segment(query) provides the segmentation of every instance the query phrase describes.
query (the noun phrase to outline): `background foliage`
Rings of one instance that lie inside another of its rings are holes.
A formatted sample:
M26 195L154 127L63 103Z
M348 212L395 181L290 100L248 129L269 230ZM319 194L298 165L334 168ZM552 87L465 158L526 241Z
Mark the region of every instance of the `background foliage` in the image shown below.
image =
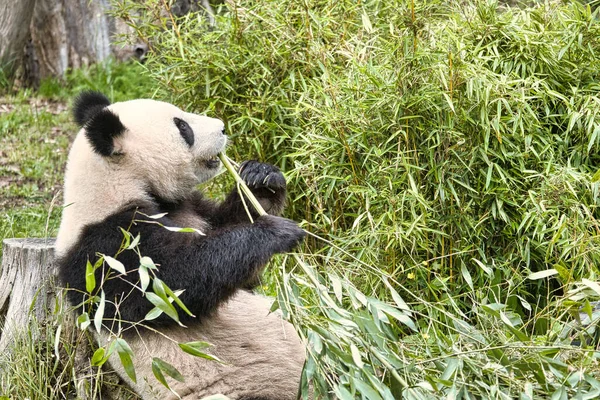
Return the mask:
M270 277L278 283L279 304L309 340L312 352L304 374L321 394L331 390L340 398L421 398L430 396L512 398L595 396L598 392L596 343L584 340L582 347L571 347L571 337L580 306L592 316L590 300L600 295L596 284L598 253L598 187L593 178L599 161L600 127L599 111L600 31L596 13L580 3L550 1L523 8L508 8L491 1L243 1L229 0L212 28L199 14L179 19L157 11L162 2L140 5L126 1L118 13L147 16L134 25L139 35L152 40L153 50L145 66L165 97L188 109L209 113L225 120L234 144L228 152L238 159L257 158L280 164L287 173L292 196L288 215L340 247L332 247L315 238L307 243L302 271L293 262Z

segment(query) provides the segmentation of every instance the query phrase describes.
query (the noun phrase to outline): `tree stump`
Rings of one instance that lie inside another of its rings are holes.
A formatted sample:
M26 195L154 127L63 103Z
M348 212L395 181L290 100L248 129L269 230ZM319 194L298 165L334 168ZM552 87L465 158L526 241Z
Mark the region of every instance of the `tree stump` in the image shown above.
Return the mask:
M54 323L51 319L57 317L52 313L56 300L60 300L60 287L56 286L58 269L54 259L54 247L55 239L4 239L3 244L3 252L0 270L0 320L4 322L0 332L0 355L12 351L12 345L21 333L28 331L35 339L44 340L36 336L39 332L30 329L31 322L40 325ZM61 335L64 340L70 341L75 348L73 375L78 399L88 399L97 398L93 394L97 370L92 369L90 362L92 351L91 341L86 334L75 327L75 322L73 316L66 318ZM138 399L128 387L107 367L100 381L101 398L107 400Z
M49 306L53 303L56 295L56 289L55 285L57 270L54 260L54 238L46 239L4 239L3 244L3 250L2 263L0 269L0 317L4 322L0 339L0 353L3 353L12 342L18 333L27 330L29 322L33 319L42 322L47 319Z

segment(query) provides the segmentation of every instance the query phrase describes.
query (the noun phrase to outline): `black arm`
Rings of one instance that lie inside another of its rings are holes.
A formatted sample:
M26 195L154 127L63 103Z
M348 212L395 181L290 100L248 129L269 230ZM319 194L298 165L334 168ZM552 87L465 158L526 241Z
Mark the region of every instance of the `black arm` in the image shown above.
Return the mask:
M129 229L133 236L140 234L139 248L142 255L150 257L159 267L157 275L173 290L184 289L181 299L197 317L207 316L236 291L253 278L268 261L273 254L289 251L303 239L305 233L292 221L274 216L264 216L257 219L255 224L244 224L232 225L212 231L206 237L195 233L175 233L151 223L138 222ZM96 252L113 256L117 251L123 237L118 227L127 228L133 219L144 219L132 210L110 217L102 223L87 226L80 241L84 246L73 250L59 260L62 280L73 288L85 291L85 265L88 258L93 264ZM142 297L139 291L135 291L119 305L120 317L126 321L140 321L153 306L148 300ZM103 287L107 301L112 301L131 291L131 283L136 284L139 277L137 272L132 271L127 276L107 281ZM137 254L132 251L124 251L118 257L128 270L136 269L140 263ZM69 294L76 305L81 301L81 295L73 291ZM166 226L176 225L166 216L157 221ZM116 314L116 308L107 305L106 317ZM97 271L97 282L101 281L101 271ZM142 211L146 214L154 214L154 210ZM181 319L186 320L184 313L180 312ZM166 317L156 321L168 322Z

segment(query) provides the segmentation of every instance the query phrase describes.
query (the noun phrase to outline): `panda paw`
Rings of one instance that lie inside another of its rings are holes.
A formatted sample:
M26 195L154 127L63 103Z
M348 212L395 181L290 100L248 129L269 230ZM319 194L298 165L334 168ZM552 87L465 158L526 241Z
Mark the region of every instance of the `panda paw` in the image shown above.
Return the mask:
M306 232L294 221L281 217L270 215L263 215L258 218L256 222L258 225L270 232L273 237L273 248L274 253L282 253L291 251L300 244L306 235Z
M249 160L242 163L239 170L240 176L249 187L257 189L267 188L273 191L278 191L286 188L286 182L284 177L279 168L270 164L260 162L253 160Z

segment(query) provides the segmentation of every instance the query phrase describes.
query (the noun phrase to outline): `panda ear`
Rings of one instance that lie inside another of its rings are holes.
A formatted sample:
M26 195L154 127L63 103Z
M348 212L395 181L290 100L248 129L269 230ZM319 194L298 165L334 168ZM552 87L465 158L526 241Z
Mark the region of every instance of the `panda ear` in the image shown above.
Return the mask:
M108 157L115 154L115 150L114 139L118 137L124 133L126 129L117 115L108 109L104 108L92 116L84 125L85 134L92 146L94 151L100 155Z
M81 126L85 125L88 120L97 113L107 106L111 104L108 98L100 92L89 91L85 91L80 93L74 101L73 114L75 120L78 125Z

